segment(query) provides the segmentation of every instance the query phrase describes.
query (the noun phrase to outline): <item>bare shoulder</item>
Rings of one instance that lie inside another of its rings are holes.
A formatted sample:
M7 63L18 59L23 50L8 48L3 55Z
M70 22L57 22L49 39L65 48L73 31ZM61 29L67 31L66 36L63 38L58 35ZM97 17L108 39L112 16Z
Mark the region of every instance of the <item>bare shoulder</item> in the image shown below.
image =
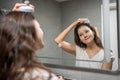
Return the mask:
M50 77L52 73L50 73L46 70L38 68L35 68L29 71L25 72L24 79L22 80L30 80L28 79L33 80L47 80L51 78L52 77ZM56 78L55 80L57 80ZM53 78L53 75L52 76Z

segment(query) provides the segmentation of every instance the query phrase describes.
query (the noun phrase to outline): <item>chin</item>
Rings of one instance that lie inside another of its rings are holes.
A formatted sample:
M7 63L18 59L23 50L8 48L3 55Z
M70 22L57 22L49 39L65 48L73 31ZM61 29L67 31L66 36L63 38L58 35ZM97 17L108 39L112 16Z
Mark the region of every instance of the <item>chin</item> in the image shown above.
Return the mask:
M85 44L90 44L92 42L90 41L86 41Z

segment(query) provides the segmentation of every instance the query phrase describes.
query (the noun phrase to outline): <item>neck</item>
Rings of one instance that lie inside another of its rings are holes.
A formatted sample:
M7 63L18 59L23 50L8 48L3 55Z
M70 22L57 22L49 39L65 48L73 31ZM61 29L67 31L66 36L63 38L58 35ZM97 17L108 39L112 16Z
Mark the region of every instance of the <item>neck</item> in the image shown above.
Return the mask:
M87 48L89 49L93 49L97 47L98 47L95 42L91 42L90 44L87 44Z

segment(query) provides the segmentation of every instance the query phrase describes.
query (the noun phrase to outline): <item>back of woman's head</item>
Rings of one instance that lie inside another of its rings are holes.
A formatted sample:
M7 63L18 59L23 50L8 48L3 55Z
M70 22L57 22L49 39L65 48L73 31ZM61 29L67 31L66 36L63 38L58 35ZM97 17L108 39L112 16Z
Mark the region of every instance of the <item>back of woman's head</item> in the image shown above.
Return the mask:
M9 71L13 72L19 68L24 67L24 66L29 64L31 60L32 61L33 60L33 56L32 56L34 52L35 41L36 37L35 29L33 21L35 19L33 15L31 13L23 12L9 12L2 20L0 23L0 70L1 68L0 72L4 72L3 73L8 71L9 74Z
M102 49L103 47L103 46L100 38L96 31L96 29L88 23L78 23L75 28L74 31L74 40L76 44L77 45L82 48L86 48L88 46L82 42L79 37L78 33L78 29L83 26L87 26L94 34L94 40L97 46L101 47Z

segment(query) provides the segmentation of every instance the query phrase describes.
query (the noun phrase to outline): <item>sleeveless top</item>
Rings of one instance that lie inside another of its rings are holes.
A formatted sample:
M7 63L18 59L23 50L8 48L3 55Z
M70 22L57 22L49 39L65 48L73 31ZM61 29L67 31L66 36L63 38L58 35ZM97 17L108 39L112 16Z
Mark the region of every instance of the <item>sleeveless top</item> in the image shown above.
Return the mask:
M80 46L76 46L76 65L77 67L81 67L92 68L101 69L102 65L102 62L99 61L102 61L104 58L104 50L102 49L94 56L92 58L88 58L90 57L88 56L85 49L83 48L78 47ZM86 62L86 60L87 60L87 61Z

